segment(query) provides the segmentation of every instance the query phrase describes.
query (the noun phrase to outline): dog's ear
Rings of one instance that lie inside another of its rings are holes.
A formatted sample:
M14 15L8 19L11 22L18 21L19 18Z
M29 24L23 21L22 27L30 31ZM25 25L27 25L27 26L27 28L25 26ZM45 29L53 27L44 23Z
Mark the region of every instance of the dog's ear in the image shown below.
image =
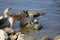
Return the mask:
M23 13L26 13L25 9L24 11L23 9Z
M25 13L28 14L28 13L27 9Z
M29 16L28 10L25 11L26 17L30 17Z

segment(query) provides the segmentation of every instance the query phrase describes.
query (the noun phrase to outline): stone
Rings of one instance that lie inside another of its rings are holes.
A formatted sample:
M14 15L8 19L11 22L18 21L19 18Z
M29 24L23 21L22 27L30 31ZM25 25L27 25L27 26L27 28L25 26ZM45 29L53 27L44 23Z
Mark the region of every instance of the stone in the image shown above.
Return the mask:
M23 33L28 33L29 31L29 29L27 28L21 28L20 31L23 35Z
M29 22L26 26L26 28L31 29L32 29L33 25L30 23Z
M34 24L33 29L35 30L39 30L43 27L42 26L38 24Z
M18 39L16 40L24 40L24 38L20 35L18 35Z
M16 40L17 38L17 36L15 35L10 35L10 39L12 40Z
M3 29L5 32L9 34L9 35L14 34L14 30L11 28L6 27L6 28Z
M60 35L55 37L54 36L54 40L60 40Z
M4 18L0 19L0 26L4 24L5 24L5 23L7 20L7 18Z
M35 30L39 30L43 27L39 24L34 24L28 23L26 26L26 28Z
M34 40L34 39L31 35L27 34L25 34L24 37L25 40Z
M19 36L18 37L17 40L26 40L23 38L24 36L25 35L20 32L19 32L15 34Z
M40 40L49 40L51 39L47 36L45 36Z
M38 17L42 15L45 15L46 12L42 11L28 11L29 18L33 18L35 17L33 16Z
M0 28L0 40L8 40L8 34L2 30Z

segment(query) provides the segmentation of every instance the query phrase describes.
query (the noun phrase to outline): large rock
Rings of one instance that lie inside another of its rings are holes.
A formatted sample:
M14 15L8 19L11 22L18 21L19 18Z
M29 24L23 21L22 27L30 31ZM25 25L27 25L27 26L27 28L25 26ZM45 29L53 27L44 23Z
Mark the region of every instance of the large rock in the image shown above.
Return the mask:
M42 26L38 24L30 24L30 23L26 25L26 28L36 30L38 30L42 28Z
M8 36L7 33L0 29L0 40L8 40Z
M60 40L60 34L59 36L57 36L53 39L56 40Z
M10 35L13 35L14 34L14 30L11 28L6 27L6 28L3 29L4 31Z

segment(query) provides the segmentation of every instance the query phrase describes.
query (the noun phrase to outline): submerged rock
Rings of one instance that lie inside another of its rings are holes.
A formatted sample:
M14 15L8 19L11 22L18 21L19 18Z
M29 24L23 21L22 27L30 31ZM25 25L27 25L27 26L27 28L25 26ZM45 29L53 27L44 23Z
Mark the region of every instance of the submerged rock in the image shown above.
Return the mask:
M5 27L7 28L2 29L7 33L9 34L7 35L11 35L14 34L14 30L11 28Z
M2 30L0 28L0 40L8 40L8 34Z
M57 36L53 39L56 40L60 40L60 34L59 36Z
M43 11L36 11L38 12L34 11L28 11L28 15L30 16L27 17L31 18L40 17L38 16L44 15L47 13Z
M21 28L20 31L23 35L23 33L28 33L29 31L29 29L27 28Z

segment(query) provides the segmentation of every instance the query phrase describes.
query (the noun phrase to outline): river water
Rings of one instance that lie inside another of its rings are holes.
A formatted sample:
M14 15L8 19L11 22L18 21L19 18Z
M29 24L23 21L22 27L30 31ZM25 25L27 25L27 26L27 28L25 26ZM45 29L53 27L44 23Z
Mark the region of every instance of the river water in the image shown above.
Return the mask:
M47 12L46 15L42 16L39 17L39 22L43 27L41 30L37 31L31 31L29 34L33 36L35 38L37 39L35 40L40 40L40 38L46 35L47 35L52 38L56 36L56 35L60 35L60 0L0 0L0 14L3 15L3 13L4 9L8 7L12 7L12 10L8 13L12 14L10 13L16 13L21 11L22 10L26 10L39 11L46 11ZM17 27L13 27L16 28L17 28ZM18 28L19 28L20 27L18 27Z

